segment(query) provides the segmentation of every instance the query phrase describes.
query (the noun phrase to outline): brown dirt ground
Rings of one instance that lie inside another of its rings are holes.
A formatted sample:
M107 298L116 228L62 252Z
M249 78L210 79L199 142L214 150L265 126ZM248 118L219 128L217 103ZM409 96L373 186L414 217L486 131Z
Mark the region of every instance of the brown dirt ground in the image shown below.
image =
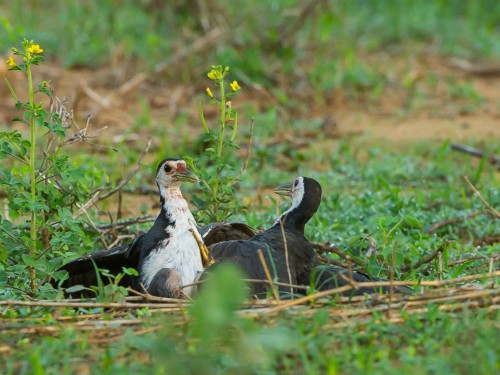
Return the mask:
M414 142L448 140L465 143L496 139L500 141L500 68L489 75L468 74L444 61L434 60L425 64L425 69L429 69L440 78L438 84L424 89L424 97L419 99L413 107L407 108L408 93L400 89L386 89L378 100L371 100L359 94L353 101L351 96L338 91L325 94L320 103L316 102L305 110L287 109L280 108L280 113L287 112L286 117L296 119L323 119L323 124L320 129L310 131L310 136L318 141L317 132L323 132L325 141L321 148L328 149L339 137L363 144L383 144L398 148ZM187 114L186 122L194 124L185 131L199 133L197 93L204 93L204 87L195 87L183 84L155 83L153 77L126 95L117 95L116 90L122 82L114 76L113 69L109 67L96 70L82 69L67 70L47 63L37 68L37 79L50 81L58 97L67 99L66 106L74 111L80 127L84 125L86 116L91 113L93 129L108 128L99 134L99 140L106 140L112 144L120 142L141 111L141 100L149 102L152 121L170 125L181 112ZM472 111L463 110L469 103L466 97L452 98L447 93L448 87L445 82L451 77L456 81L468 83L485 100ZM256 111L265 111L266 107L274 105L277 101L271 94L256 87L252 87L237 98L240 103L251 103ZM19 114L13 110L14 102L5 84L0 84L0 122L8 123L10 118ZM132 212L142 205L150 205L157 200L154 196L124 195L124 217L134 216ZM3 58L0 62L0 75L5 76L18 91L18 96L25 97L23 77L17 72L7 71ZM277 132L275 140L293 143L307 137L307 129L302 129L300 134ZM142 149L148 136L138 131L127 134L127 143ZM412 74L415 83L425 85L423 66L417 66ZM303 103L310 100L307 92L297 99ZM285 91L292 97L296 91L284 86ZM108 205L115 206L117 198L112 198ZM207 112L205 116L210 117L216 114ZM267 190L258 196L267 196Z
M338 132L339 136L355 133L375 142L385 141L403 143L429 139L438 140L448 139L459 142L473 140L500 138L500 69L487 76L467 74L460 70L451 68L444 62L434 62L432 67L426 66L442 77L444 82L452 76L459 81L468 82L479 95L484 98L484 102L469 113L461 109L467 104L467 98L450 98L446 93L446 84L433 88L429 94L432 98L422 103L418 109L404 109L404 101L407 94L399 90L386 89L378 101L370 101L362 98L357 100L338 92L327 93L322 103L316 103L306 111L295 113L293 109L288 110L288 116L295 118L321 118L334 123L334 129L324 129ZM81 120L92 113L94 127L109 126L109 130L102 133L102 137L111 137L112 141L120 141L116 134L130 126L140 109L140 98L146 98L151 108L150 112L153 119L173 119L181 112L187 113L194 123L198 117L197 93L203 92L203 88L179 84L172 85L167 82L160 86L149 80L130 93L122 96L116 94L118 82L109 67L96 70L80 69L68 70L48 65L37 67L41 79L50 81L59 98L67 98L67 105ZM239 103L251 103L258 112L273 104L273 99L252 88L238 98ZM14 101L10 96L6 85L0 84L0 121L7 122L16 113L13 108ZM3 59L0 63L0 74L9 79L14 87L24 87L21 75L17 72L8 72ZM415 81L421 81L423 74L419 69L415 71ZM283 88L293 97L293 89ZM22 97L26 94L21 91L17 95Z

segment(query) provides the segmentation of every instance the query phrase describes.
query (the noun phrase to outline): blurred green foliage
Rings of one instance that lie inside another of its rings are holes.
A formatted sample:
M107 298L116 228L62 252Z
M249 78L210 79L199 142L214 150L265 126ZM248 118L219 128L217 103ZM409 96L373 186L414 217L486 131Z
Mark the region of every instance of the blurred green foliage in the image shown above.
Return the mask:
M109 63L115 56L124 56L138 62L139 69L150 67L189 45L208 31L218 28L222 33L215 43L188 57L181 66L168 73L171 77L189 77L193 68L210 61L236 67L252 81L272 85L279 79L286 79L291 83L305 74L310 85L321 91L338 87L349 87L355 90L370 88L375 89L385 81L381 69L366 60L366 53L380 51L393 55L409 54L414 55L422 51L472 58L496 57L500 55L500 4L494 0L439 0L431 1L393 0L312 1L305 3L297 0L275 1L256 0L243 4L222 0L204 1L106 0L23 0L1 4L3 26L0 30L0 51L9 49L13 41L21 36L35 37L56 58L61 59L66 66L86 66L93 67Z

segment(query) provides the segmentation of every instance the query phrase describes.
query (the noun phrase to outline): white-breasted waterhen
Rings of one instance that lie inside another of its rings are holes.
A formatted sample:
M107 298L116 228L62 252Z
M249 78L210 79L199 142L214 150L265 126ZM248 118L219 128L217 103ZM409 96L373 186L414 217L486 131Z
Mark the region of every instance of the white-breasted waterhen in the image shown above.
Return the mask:
M61 287L68 288L78 285L88 287L98 285L98 276L95 268L108 270L111 275L118 275L124 267L137 269L140 276L136 277L127 275L121 279L120 285L129 286L136 290L149 293L156 296L176 298L192 295L193 287L182 288L182 286L194 283L203 270L204 263L208 260L206 250L187 202L182 195L180 188L182 182L195 182L199 180L187 169L184 159L170 158L159 163L156 173L156 181L160 194L161 210L152 227L145 233L138 236L129 244L107 250L97 251L90 254L76 259L64 265L60 269L69 272L69 278L63 281ZM93 296L89 291L69 293L75 296ZM106 277L102 277L102 282L107 283Z

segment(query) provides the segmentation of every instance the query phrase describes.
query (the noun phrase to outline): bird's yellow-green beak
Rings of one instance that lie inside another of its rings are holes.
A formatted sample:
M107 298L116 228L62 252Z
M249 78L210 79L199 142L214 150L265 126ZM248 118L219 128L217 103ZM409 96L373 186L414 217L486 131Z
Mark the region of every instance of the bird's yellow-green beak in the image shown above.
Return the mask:
M199 182L199 178L188 170L186 169L182 169L184 170L178 170L175 176L175 177L179 180L177 181L194 183Z
M292 184L283 184L285 185L281 185L275 188L273 192L279 195L286 196L291 196L292 192Z

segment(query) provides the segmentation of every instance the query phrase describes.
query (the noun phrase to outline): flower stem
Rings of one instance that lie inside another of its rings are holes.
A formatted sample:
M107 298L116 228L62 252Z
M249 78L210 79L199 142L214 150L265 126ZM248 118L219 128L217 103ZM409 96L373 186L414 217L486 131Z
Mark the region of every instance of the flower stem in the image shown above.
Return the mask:
M224 80L222 79L218 82L220 89L221 97L220 101L221 115L219 135L217 150L217 158L219 162L222 155L223 145L224 131L226 120L226 97L225 93ZM221 171L219 167L216 170L214 184L212 191L213 196L215 204L214 207L214 214L217 212L219 203L217 199L218 187L220 184L220 180L219 176Z
M217 153L218 158L220 158L222 154L223 142L223 134L225 126L226 118L226 102L225 91L224 82L222 79L219 83L221 95L221 123L219 137L219 143Z
M33 259L36 254L37 231L36 212L35 210L36 194L35 158L36 129L35 114L33 111L30 117L30 158L29 162L31 191L31 198L32 202L31 213L31 241L29 249L29 254ZM34 110L34 94L31 70L31 66L28 62L26 68L29 91L29 103L31 110ZM30 284L32 292L37 292L36 271L31 265L28 269L29 271Z

